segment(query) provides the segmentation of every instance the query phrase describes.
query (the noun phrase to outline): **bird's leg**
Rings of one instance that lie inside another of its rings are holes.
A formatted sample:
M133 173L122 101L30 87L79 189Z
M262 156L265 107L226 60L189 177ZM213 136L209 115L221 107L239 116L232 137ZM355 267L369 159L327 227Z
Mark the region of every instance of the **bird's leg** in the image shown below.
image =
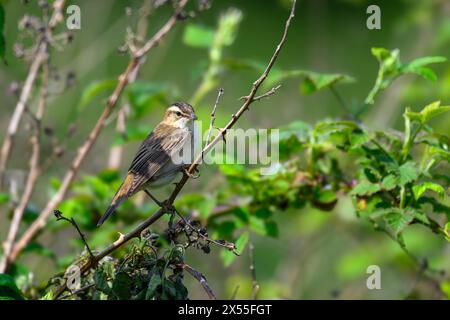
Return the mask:
M187 167L184 167L183 170L184 174L188 176L188 177L192 179L196 179L200 177L199 170L196 168L194 171L199 174L197 174L197 175L189 173Z
M147 189L144 189L144 191L158 206L162 208L164 205L165 204L154 197Z

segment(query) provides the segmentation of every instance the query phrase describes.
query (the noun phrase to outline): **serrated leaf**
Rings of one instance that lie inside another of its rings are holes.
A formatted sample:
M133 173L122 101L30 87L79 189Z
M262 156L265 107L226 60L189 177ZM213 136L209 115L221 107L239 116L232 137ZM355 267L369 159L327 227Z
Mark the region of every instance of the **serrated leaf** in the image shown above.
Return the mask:
M418 170L415 165L415 163L410 161L405 163L399 167L399 183L400 185L404 185L417 179L419 174Z
M382 184L382 188L386 190L391 190L393 189L398 185L399 181L399 177L393 174L390 174L383 178Z
M128 300L132 295L131 290L133 282L133 280L127 273L123 272L120 272L115 276L112 287L112 291L117 298L121 300Z
M389 225L397 236L399 234L413 221L414 217L410 212L404 211L403 211L392 212L386 215L386 220Z
M439 196L444 197L445 193L445 189L440 185L436 183L430 182L425 182L418 185L414 185L412 189L416 200L418 200L427 190L431 190L439 194Z
M107 295L109 295L111 291L111 288L108 282L107 277L104 271L102 270L97 270L94 275L94 281L96 289L102 292Z
M373 194L381 190L380 186L378 184L374 184L367 181L363 181L359 183L352 189L352 190L350 194L352 195L365 196Z
M146 300L150 300L151 299L155 296L157 288L161 283L162 280L160 275L156 272L155 272L150 279L147 289L145 297Z
M188 24L184 30L183 37L183 43L189 46L199 48L210 48L214 39L214 30L210 28L204 26L193 24Z
M330 87L339 82L349 82L353 79L348 76L340 74L325 74L313 72L306 73L304 81L300 84L300 90L303 94L307 95L313 93L322 89Z

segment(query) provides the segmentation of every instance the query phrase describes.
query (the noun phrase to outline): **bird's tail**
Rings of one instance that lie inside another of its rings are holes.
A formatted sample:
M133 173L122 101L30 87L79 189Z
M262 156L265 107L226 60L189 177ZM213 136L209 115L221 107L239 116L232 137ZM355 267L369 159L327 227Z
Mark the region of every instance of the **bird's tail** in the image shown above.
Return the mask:
M97 227L101 226L108 218L110 216L114 213L117 208L130 194L131 187L133 179L133 175L134 174L130 173L122 184L121 186L114 197L110 205L104 214L100 219L97 224Z

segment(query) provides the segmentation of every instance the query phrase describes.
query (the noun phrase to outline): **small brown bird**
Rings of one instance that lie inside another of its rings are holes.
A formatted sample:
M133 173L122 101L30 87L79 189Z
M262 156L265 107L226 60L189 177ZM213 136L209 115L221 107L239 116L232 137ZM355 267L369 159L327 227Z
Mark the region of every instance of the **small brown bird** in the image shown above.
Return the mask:
M108 208L97 224L99 227L112 214L123 201L140 191L145 190L157 203L158 201L148 192L147 188L156 188L168 184L175 178L176 174L182 171L186 164L178 160L181 152L186 152L186 147L190 147L190 156L192 161L193 154L192 150L194 143L194 121L197 117L192 106L186 103L178 102L171 105L166 111L163 119L147 137L143 142L129 168L127 175Z

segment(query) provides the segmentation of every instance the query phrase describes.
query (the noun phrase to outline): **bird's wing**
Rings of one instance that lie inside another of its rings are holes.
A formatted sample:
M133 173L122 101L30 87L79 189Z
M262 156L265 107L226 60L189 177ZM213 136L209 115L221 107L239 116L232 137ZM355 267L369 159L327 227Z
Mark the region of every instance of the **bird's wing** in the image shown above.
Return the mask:
M129 193L133 193L150 180L170 159L172 155L182 147L190 135L183 131L175 129L169 129L165 130L166 133L163 137L154 130L141 145L136 155L129 168L129 173L135 174L134 175L131 188L129 189Z

